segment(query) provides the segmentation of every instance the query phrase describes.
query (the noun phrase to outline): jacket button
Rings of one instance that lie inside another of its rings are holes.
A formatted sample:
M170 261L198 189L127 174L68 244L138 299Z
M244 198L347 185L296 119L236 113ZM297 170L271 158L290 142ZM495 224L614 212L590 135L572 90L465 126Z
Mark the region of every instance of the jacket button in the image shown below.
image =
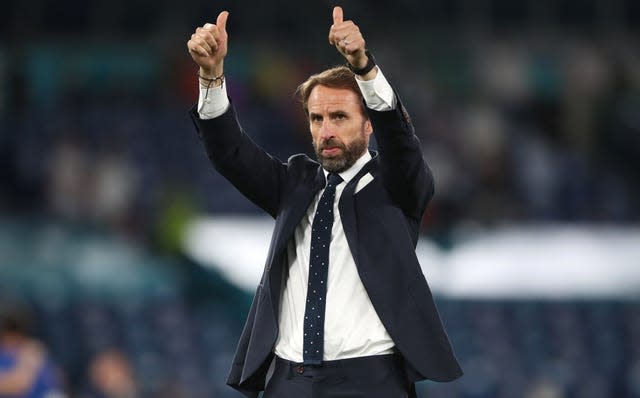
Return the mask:
M297 366L295 368L296 373L301 374L305 373L304 372L304 367L301 365Z

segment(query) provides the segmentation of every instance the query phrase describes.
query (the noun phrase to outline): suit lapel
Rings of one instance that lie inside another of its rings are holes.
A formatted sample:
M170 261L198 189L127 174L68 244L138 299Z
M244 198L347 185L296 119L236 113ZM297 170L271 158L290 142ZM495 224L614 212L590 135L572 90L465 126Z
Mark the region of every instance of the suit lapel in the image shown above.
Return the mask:
M274 314L277 318L280 296L282 285L283 267L286 267L286 257L286 249L295 229L299 224L316 194L325 185L325 178L321 168L319 165L317 173L312 177L295 185L287 200L288 204L277 219L274 231L274 237L272 250L270 263L273 267L268 273L270 297L273 308Z
M321 167L318 165L318 170L313 179L310 179L294 187L293 191L288 199L289 205L283 212L281 216L283 224L281 228L279 236L277 240L277 250L284 248L291 238L291 236L303 217L316 194L325 185L325 178Z
M354 192L359 180L368 173L374 170L377 160L377 155L374 151L374 157L368 162L362 168L349 182L342 192L339 202L339 210L343 228L352 256L357 267L360 268L358 254L358 239L356 219L355 202Z

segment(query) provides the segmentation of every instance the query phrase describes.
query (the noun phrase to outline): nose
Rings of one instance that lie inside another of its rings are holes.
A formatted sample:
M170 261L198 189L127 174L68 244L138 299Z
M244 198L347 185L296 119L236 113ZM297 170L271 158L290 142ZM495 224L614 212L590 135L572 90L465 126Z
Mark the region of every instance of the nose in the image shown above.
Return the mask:
M322 123L320 130L320 137L324 140L325 140L334 136L334 132L331 124L330 121L325 119Z

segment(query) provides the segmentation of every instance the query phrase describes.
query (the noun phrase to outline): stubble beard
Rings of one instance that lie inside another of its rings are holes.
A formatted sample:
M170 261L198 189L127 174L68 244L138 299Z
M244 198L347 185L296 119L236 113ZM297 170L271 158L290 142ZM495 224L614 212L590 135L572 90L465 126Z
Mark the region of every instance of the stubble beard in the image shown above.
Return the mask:
M359 159L367 148L367 143L365 138L360 138L347 145L331 138L317 145L314 143L315 152L318 160L324 169L330 172L339 173L348 169ZM336 147L341 149L341 153L339 155L328 157L322 156L322 150L327 147Z

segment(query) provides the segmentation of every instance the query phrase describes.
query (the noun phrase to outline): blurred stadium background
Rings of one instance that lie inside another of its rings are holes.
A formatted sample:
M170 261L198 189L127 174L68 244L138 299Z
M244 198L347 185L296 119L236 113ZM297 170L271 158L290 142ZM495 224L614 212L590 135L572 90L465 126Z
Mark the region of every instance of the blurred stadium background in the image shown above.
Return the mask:
M45 345L51 371L36 378L33 393L2 395L4 378L15 364L0 344L0 396L45 396L47 377L61 380L48 396L128 398L137 397L237 397L223 383L262 262L271 222L211 169L186 112L197 96L196 71L185 48L193 28L213 19L221 9L229 9L230 51L226 65L228 87L245 127L264 148L285 160L291 153L311 150L303 115L291 94L308 74L342 61L326 41L332 2L271 2L114 0L110 1L3 1L0 13L0 314L4 320L16 313L30 321L30 335ZM408 106L436 179L436 194L425 217L419 252L466 376L452 384L420 383L420 396L459 398L640 398L640 3L635 0L436 0L356 1L343 4L345 16L359 22L370 48Z

